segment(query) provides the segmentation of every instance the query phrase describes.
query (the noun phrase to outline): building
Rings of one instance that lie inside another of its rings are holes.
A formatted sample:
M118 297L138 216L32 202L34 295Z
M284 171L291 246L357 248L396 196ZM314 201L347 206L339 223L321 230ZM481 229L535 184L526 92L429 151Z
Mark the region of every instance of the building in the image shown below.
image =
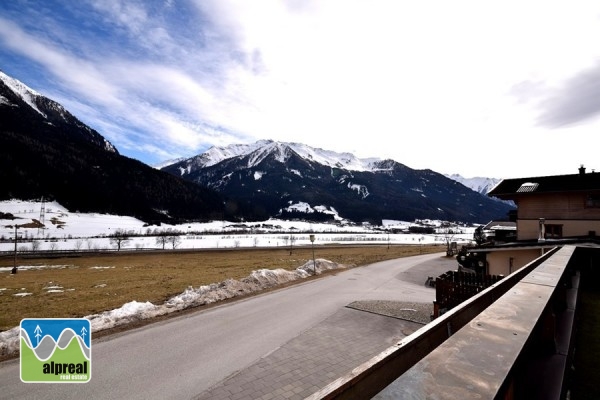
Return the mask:
M600 173L586 173L586 169L582 165L577 174L506 179L502 181L487 194L503 200L513 200L517 206L516 212L511 216L516 224L516 241L499 245L479 248L478 252L486 252L487 273L494 275L507 275L543 254L549 249L561 244L572 243L596 242L600 233Z

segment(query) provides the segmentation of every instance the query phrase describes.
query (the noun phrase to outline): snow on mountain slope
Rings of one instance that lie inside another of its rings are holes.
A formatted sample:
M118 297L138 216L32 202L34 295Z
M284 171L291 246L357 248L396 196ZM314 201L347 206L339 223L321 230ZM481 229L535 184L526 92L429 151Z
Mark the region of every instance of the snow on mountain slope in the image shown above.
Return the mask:
M159 170L163 168L164 167L180 162L186 160L185 156L180 158L173 159L165 161L164 161L160 163L152 165L152 167Z
M295 152L301 157L318 163L327 166L356 171L371 171L379 168L377 166L381 159L377 158L370 158L360 159L349 153L339 153L332 151L312 147L304 144L296 143L279 142L270 140L261 140L250 144L234 144L223 147L212 147L205 152L189 160L196 166L200 168L212 166L224 160L236 157L250 156L248 168L255 166L267 156L270 154L276 154L276 158L283 163L289 156L291 151ZM170 163L166 162L161 165L163 167L174 164L175 162Z
M60 104L53 100L48 98L16 79L11 77L0 71L0 81L4 84L1 88L0 93L0 105L6 105L16 108L11 113L20 111L27 112L25 109L21 110L18 103L15 103L14 96L21 100L30 108L40 115L44 123L55 127L62 132L66 130L73 131L74 126L81 134L87 135L89 140L103 146L106 151L118 153L115 147L106 139L98 133L75 117ZM19 116L14 119L29 120L33 117Z
M475 191L485 195L503 179L481 177L465 178L458 174L452 174L450 175L446 174L447 177L454 180Z
M38 107L35 101L35 98L41 95L21 82L7 75L0 71L0 79L16 94L32 108L45 118L46 118L46 114L41 111Z

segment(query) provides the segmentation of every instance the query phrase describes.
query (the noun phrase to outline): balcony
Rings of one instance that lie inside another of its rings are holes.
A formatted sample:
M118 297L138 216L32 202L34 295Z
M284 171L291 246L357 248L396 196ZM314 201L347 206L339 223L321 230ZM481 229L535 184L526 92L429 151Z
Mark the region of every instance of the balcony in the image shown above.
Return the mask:
M423 398L453 399L460 398L504 399L524 398L560 399L565 397L573 353L573 335L579 292L581 270L589 270L598 259L598 249L578 251L578 246L569 245L555 248L444 314L419 330L311 396L310 399L345 399L368 398L384 399Z

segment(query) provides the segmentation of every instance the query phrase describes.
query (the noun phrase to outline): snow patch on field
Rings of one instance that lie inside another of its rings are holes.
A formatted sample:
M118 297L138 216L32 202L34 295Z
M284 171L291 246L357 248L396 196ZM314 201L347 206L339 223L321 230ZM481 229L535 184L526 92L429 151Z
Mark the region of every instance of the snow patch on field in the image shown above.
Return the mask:
M60 269L71 268L74 266L70 265L35 265L31 266L23 265L18 265L18 270L21 271L32 270L53 269ZM12 270L12 267L0 267L0 273L9 272Z

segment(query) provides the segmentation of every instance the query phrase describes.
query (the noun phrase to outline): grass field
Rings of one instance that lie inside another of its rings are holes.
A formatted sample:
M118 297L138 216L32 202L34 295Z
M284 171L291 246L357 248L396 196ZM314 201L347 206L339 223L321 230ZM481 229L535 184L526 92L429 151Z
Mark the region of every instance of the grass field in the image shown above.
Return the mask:
M311 247L298 247L291 252L284 248L179 251L171 252L142 252L85 254L81 253L68 257L17 259L17 265L28 266L58 266L36 270L23 270L14 275L9 272L0 273L0 332L18 326L22 318L80 317L118 308L129 301L150 302L160 304L171 297L180 293L190 286L196 287L229 279L240 279L246 277L254 270L282 268L292 270L313 259ZM446 249L442 246L374 246L345 246L315 247L315 258L322 258L349 266L360 266L379 261L425 253L440 252ZM12 257L0 258L0 267L12 267L14 261ZM19 292L32 294L25 296L14 296Z

